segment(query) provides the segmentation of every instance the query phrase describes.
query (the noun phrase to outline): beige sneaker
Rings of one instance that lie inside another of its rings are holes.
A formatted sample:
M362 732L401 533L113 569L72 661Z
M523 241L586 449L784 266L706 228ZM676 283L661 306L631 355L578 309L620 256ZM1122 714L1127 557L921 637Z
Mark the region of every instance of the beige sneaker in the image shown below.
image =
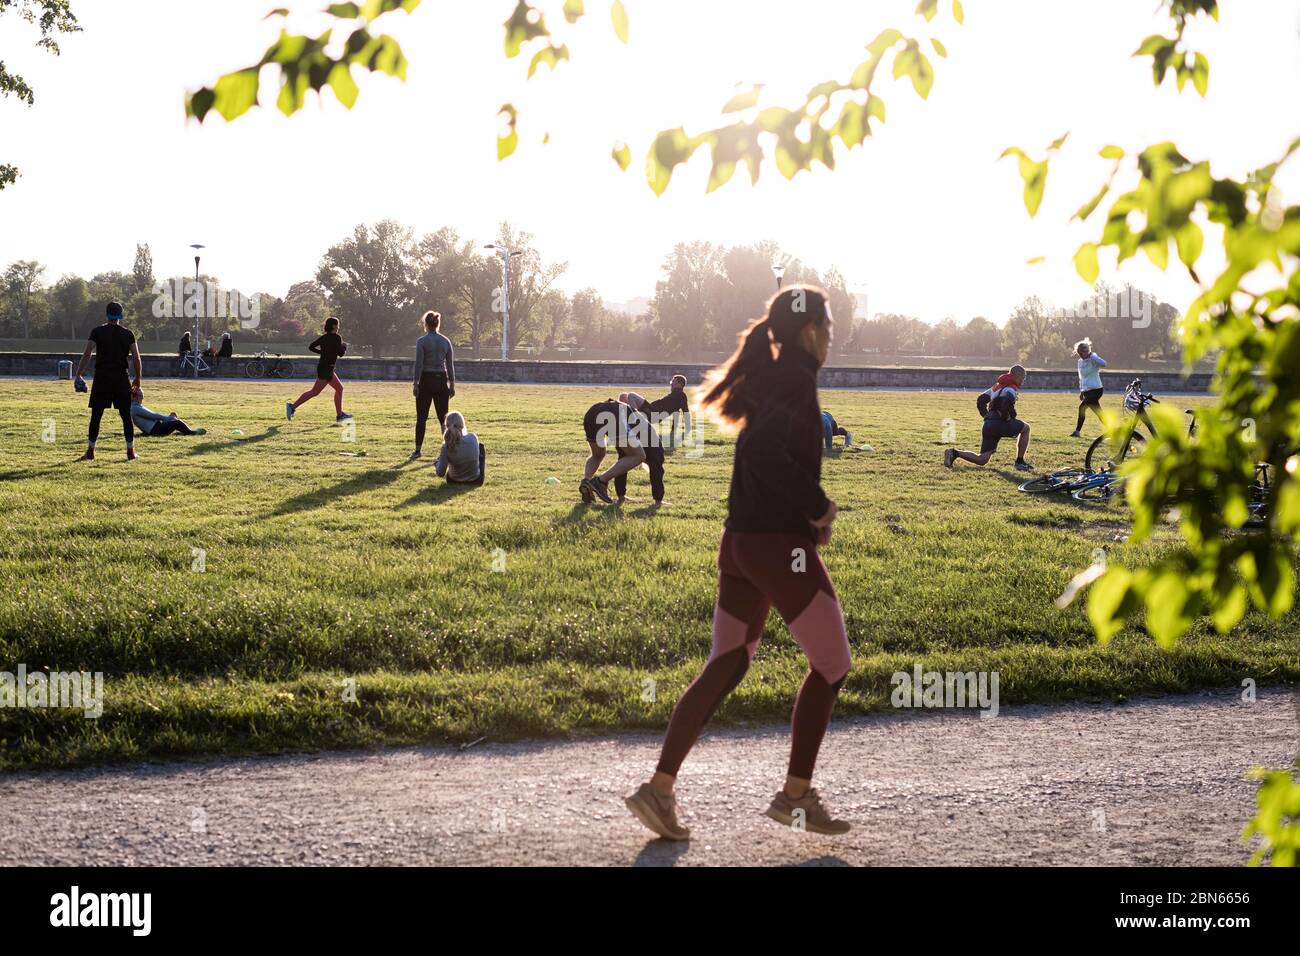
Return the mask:
M676 801L674 796L663 794L653 789L648 782L641 785L635 793L625 799L625 804L635 817L650 830L662 837L670 840L681 841L687 840L690 835L689 829L679 824L676 817Z
M826 807L822 803L816 788L810 788L802 797L795 799L788 796L782 791L777 793L765 814L783 824L799 830L826 835L840 835L850 831L852 825L846 821L833 819Z

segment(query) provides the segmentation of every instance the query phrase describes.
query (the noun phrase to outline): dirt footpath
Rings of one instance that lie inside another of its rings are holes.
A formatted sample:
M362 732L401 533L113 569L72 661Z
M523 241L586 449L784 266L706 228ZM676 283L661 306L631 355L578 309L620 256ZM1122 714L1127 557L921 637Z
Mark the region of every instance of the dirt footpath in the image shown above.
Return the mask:
M817 783L832 807L856 825L847 837L829 838L790 831L761 815L783 777L789 737L784 726L708 732L684 766L679 786L683 820L695 833L687 845L655 840L624 809L621 799L654 767L659 736L620 735L563 742L482 743L469 749L425 748L9 775L0 779L0 837L10 864L313 864L637 865L1108 864L1239 865L1249 856L1238 835L1253 810L1253 783L1243 778L1251 766L1289 767L1300 752L1300 710L1293 690L1264 688L1253 704L1229 690L1116 704L1009 707L989 721L968 713L896 713L836 722L823 747Z

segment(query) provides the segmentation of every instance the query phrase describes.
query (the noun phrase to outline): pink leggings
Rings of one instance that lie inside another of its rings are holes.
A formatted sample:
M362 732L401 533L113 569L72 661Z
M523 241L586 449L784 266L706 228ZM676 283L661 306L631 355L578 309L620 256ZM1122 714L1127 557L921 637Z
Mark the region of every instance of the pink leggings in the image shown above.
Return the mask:
M317 378L311 388L306 391L293 403L295 410L300 406L321 392L327 385L334 390L335 409L337 414L343 414L343 385L335 372L329 379Z
M796 699L792 723L791 776L811 780L816 759L839 689L852 666L844 618L833 586L811 539L791 534L739 533L726 530L719 550L719 591L714 613L712 650L708 664L677 703L666 734L658 770L673 776L721 701L740 683L755 653L773 604L808 658L810 667Z

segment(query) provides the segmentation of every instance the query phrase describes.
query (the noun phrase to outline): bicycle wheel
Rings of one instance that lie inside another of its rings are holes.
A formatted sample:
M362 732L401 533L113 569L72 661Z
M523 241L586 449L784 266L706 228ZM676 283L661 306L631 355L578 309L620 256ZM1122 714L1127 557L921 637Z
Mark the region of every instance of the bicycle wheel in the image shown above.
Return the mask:
M1127 458L1140 456L1145 448L1146 436L1135 428L1129 435L1126 442L1116 446L1109 442L1105 435L1099 436L1089 447L1085 460L1085 469L1090 472L1115 471Z
M286 360L280 360L274 368L274 374L281 379L286 379L291 377L293 369L293 362Z
M1032 479L1018 486L1020 491L1033 494L1053 493L1066 491L1073 481L1086 476L1087 472L1082 469L1068 469Z
M265 373L262 361L256 360L250 360L245 365L245 376L251 378L263 378Z
M1122 497L1123 491L1124 479L1116 477L1087 484L1072 493L1071 497L1075 500L1087 503L1104 503L1116 497Z

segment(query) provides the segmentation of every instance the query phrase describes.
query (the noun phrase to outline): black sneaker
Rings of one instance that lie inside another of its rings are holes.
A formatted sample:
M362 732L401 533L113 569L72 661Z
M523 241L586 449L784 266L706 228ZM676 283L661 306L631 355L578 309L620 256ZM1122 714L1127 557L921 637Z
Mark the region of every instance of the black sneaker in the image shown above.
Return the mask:
M587 479L586 483L590 490L604 502L610 505L614 503L607 490L607 482L598 477Z
M579 488L580 496L583 502L587 504L593 503L595 499L595 494L589 486L589 479L584 478L580 481Z
M1025 471L1029 471L1033 470L1033 466L1025 461L1023 460L1017 460L1014 466L1016 470Z
M945 449L944 456L944 466L949 469L953 468L956 457L956 449Z

